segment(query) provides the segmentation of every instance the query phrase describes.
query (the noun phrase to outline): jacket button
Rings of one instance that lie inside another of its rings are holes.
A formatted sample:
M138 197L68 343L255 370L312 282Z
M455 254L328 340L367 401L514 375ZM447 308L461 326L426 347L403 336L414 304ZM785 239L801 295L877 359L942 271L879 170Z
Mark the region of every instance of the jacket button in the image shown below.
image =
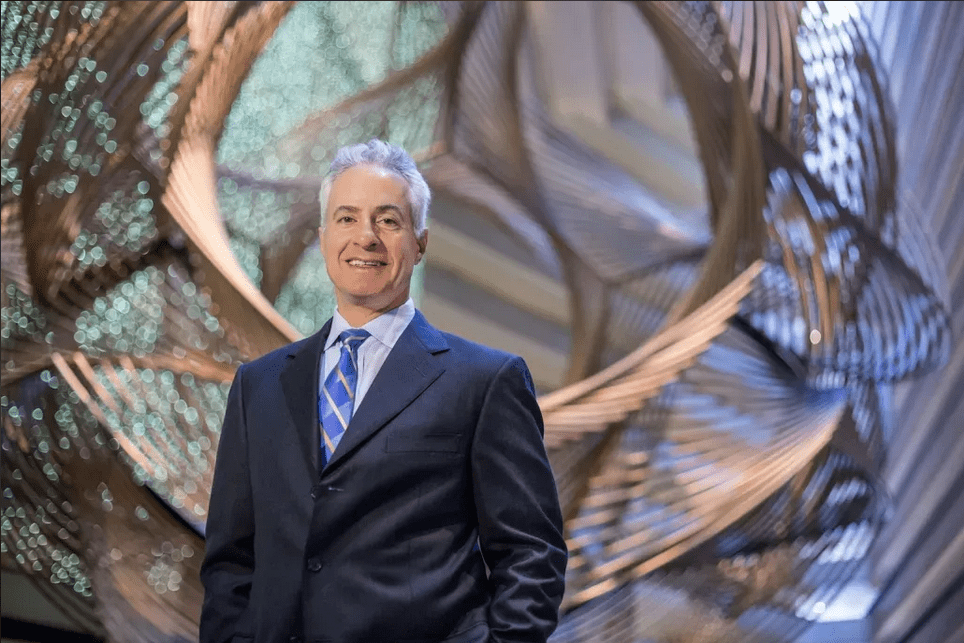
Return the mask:
M319 559L314 557L309 559L307 565L307 569L311 572L316 572L320 571L323 565Z
M289 643L303 643L304 639L302 637L298 636L291 636L289 639Z
M320 497L322 489L320 484L318 485L314 485L311 490L311 498L316 500Z

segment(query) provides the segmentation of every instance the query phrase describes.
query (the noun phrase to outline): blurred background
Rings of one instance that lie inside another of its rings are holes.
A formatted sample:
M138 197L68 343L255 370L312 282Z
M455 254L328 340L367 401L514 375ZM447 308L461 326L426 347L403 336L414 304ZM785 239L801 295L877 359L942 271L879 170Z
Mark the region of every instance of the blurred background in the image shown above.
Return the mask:
M378 136L412 151L433 190L428 253L416 272L414 300L432 324L525 357L538 389L571 552L562 621L553 642L731 642L936 643L964 641L964 350L964 218L964 9L952 2L2 2L2 518L2 641L196 641L207 497L228 386L238 364L317 330L333 311L334 297L317 244L319 184L337 147Z

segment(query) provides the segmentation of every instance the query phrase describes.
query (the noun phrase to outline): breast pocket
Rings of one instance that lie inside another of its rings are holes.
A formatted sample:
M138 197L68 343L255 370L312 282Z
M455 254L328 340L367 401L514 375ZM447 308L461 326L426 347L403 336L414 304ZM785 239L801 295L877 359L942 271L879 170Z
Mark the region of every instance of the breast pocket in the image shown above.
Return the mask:
M412 452L447 454L451 454L460 452L462 434L458 433L432 433L428 434L397 434L389 436L386 442L386 451L395 453L402 452L414 453Z

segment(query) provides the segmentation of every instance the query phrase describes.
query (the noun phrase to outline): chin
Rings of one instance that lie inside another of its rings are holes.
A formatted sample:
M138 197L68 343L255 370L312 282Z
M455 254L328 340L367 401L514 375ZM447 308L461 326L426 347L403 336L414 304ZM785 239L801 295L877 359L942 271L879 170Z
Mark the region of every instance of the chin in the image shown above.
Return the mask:
M355 300L359 300L371 298L377 298L389 296L385 291L385 289L374 284L368 283L356 283L352 287L344 289L345 294L349 297Z

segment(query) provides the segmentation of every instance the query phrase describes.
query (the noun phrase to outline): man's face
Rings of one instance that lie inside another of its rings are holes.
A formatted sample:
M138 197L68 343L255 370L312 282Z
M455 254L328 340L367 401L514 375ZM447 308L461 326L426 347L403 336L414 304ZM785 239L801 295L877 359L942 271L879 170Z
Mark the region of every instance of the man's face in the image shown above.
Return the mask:
M407 300L414 267L421 259L426 239L416 239L408 198L408 186L402 178L382 168L370 165L358 165L346 170L335 179L331 187L325 217L325 224L319 231L322 252L328 273L334 285L339 308L344 315L347 308L381 312L397 307Z

